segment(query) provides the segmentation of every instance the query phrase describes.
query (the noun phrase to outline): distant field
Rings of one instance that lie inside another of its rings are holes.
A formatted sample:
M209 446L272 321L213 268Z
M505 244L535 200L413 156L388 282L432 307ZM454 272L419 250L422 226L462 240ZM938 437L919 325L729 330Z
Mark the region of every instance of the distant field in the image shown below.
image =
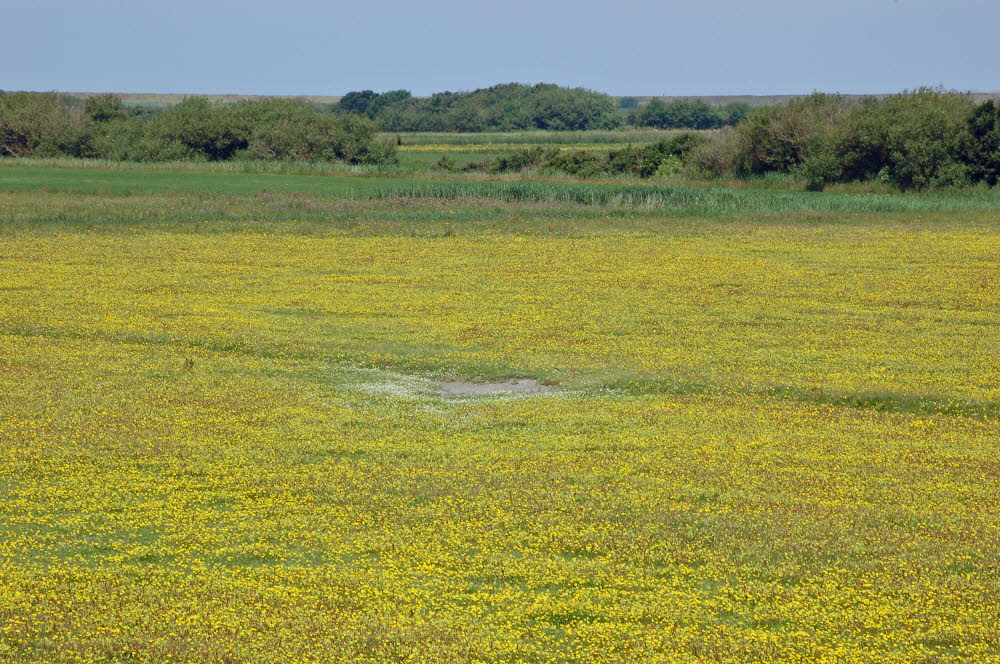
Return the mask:
M204 96L216 103L230 103L245 99L260 99L272 96L278 96L299 99L318 104L331 105L337 103L341 97L334 95L254 95L214 94L202 95L151 93L115 93L120 95L125 103L135 105L165 106L175 104L189 96ZM731 103L746 103L752 106L783 104L794 98L802 97L807 95L737 95L703 96L635 95L642 105L655 98L667 101L682 99L701 99L712 104L723 105ZM973 97L978 101L985 101L991 99L1000 99L1000 91L991 93L973 93ZM69 92L63 94L84 99L98 93L94 92ZM846 94L847 97L858 98L865 96L883 97L888 95L866 95Z
M653 99L658 99L666 101L700 99L711 104L722 105L733 103L745 103L753 107L785 104L794 99L809 96L807 95L756 95L690 96L653 95L655 96L637 96L640 105L647 103ZM977 92L971 94L977 103L993 99L1000 99L1000 92ZM892 94L855 94L843 93L844 97L851 99L861 99L867 97L872 97L880 99L890 96Z
M273 97L282 97L298 99L318 104L333 104L339 101L340 96L309 95L249 95L227 94L186 94L144 93L117 93L126 104L134 105L166 106L175 104L190 96L204 97L215 103L231 103L243 100L258 100ZM101 93L93 92L70 92L62 94L83 99Z
M0 160L0 660L5 664L326 663L702 663L955 664L1000 662L1000 200L995 191L903 195L556 179L475 178L304 164L139 165ZM513 379L533 379L548 389L535 393L455 394L452 383L496 391Z
M517 146L534 145L563 145L568 146L585 145L630 144L650 143L690 130L628 129L605 131L598 130L584 131L530 131L459 133L451 132L384 132L381 137L394 140L398 138L403 146L444 145L472 145L501 146L512 144Z

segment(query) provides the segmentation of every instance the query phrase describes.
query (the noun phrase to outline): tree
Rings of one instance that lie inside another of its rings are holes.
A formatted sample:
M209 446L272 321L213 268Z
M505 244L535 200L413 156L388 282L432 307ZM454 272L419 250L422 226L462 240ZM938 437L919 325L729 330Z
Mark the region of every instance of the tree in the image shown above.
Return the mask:
M352 91L343 96L335 106L334 110L362 115L366 114L369 105L379 95L371 90L366 90L362 91Z
M718 111L711 105L702 100L688 100L680 99L667 103L655 98L641 110L637 120L639 125L665 129L710 129L722 126L723 122Z
M45 144L58 144L72 129L79 119L61 101L60 97L54 93L39 93L21 92L0 96L0 157L14 157L29 156Z
M120 96L112 94L103 94L99 95L94 95L87 98L84 107L86 116L92 120L99 122L105 122L111 120L125 118L128 114L126 109Z
M530 86L514 83L509 83L469 92L439 92L426 99L415 99L406 91L394 91L379 96L368 106L367 115L378 121L384 131L467 131L531 129L610 129L620 125L622 119L614 100L607 95L583 89L569 89L550 84Z
M969 166L970 179L975 182L985 182L992 186L996 186L1000 178L1000 104L996 104L991 100L976 107L969 115L968 123L972 141L966 159Z
M387 108L409 100L412 96L410 92L406 90L401 89L377 95L371 101L367 108L365 114L370 118L376 118L380 112Z

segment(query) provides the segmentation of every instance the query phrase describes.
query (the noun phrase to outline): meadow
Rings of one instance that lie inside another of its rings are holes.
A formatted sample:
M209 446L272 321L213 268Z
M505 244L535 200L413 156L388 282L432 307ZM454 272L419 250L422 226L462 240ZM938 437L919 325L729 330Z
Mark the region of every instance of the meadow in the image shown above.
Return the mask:
M1000 661L1000 195L989 189L910 194L556 179L467 177L400 170L241 164L133 166L24 160L0 165L0 661L87 664L137 662L731 662L944 663ZM553 389L539 394L449 395L443 381L499 381L530 377Z

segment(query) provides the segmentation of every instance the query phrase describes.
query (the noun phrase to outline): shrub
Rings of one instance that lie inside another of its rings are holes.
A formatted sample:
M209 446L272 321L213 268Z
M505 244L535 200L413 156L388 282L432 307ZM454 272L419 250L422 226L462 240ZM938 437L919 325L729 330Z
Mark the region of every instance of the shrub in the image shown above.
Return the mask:
M703 100L689 100L681 99L672 101L668 103L655 99L642 108L637 117L637 123L641 126L646 126L664 129L711 129L720 127L723 123L722 117L717 109Z
M406 101L412 98L411 92L401 89L400 90L390 91L376 96L369 105L366 111L366 115L370 118L375 118L383 109Z
M556 157L559 153L559 149L547 149L538 146L516 151L499 156L489 170L498 173L503 172L520 171L529 168L536 167Z
M581 150L562 152L545 162L543 166L545 170L561 172L580 177L593 177L608 173L609 153L602 154L596 151Z
M979 157L969 157L976 142L970 114L974 108L968 95L924 88L878 100L870 99L851 104L839 96L819 94L794 100L787 105L755 109L734 131L721 133L711 145L702 147L691 156L690 165L697 170L714 175L747 175L774 172L802 175L810 189L820 189L829 182L878 179L904 189L962 185L972 178L973 163L981 163Z
M149 120L138 116L126 119L90 124L90 143L82 150L76 153L66 153L80 158L98 158L117 161L147 162L164 161L206 161L207 157L182 142L178 136L168 134L152 126Z
M86 116L90 119L97 122L103 122L127 117L128 112L124 105L120 96L112 94L103 94L87 97L84 108Z
M751 110L750 104L734 102L717 109L719 115L723 126L735 126L747 118Z
M653 176L656 178L666 178L677 174L683 171L684 164L680 157L673 155L669 155L661 162Z
M548 171L556 171L580 177L591 177L605 175L633 175L646 178L659 174L665 175L678 169L689 152L706 139L697 134L681 134L653 144L641 146L630 146L605 152L597 150L580 150L562 151L557 148L532 147L503 154L494 159L468 165L464 170L484 170L495 173L513 172L533 168ZM661 168L667 161L670 165L661 172Z
M751 150L745 134L731 127L727 127L711 138L692 149L685 163L686 170L698 177L741 177L750 174L750 158Z
M970 96L925 88L913 92L891 97L882 104L882 110L887 115L885 140L889 158L888 168L891 181L902 189L921 189L934 186L954 186L966 183L969 177L968 166L962 159L962 154L967 154L972 142L967 118L974 107Z
M992 186L996 185L1000 179L1000 106L991 100L979 105L970 112L968 120L970 143L966 156L969 178L974 182L985 182Z
M341 112L353 113L361 115L366 114L368 108L374 98L378 96L373 90L365 90L363 91L355 91L349 92L345 95L334 105L333 110Z
M750 113L746 121L737 127L737 132L743 135L744 143L750 150L747 162L750 172L759 174L772 171L789 172L804 162L823 141L822 131L848 110L847 102L840 96L817 93L808 97L792 100L786 105L759 108Z
M69 109L59 97L52 94L24 93L0 98L0 156L67 156L127 161L159 161L176 160L219 161L241 157L281 160L337 160L355 164L396 163L395 146L375 139L376 128L373 122L361 116L321 114L305 103L284 99L240 102L228 107L213 105L203 98L190 98L155 115L125 113L119 98L109 95L90 97L85 111Z
M22 92L0 96L0 156L13 157L30 156L41 146L50 151L67 139L81 119L79 112L71 112L56 93L32 93Z
M230 111L236 119L235 123L247 138L246 157L265 160L340 161L356 164L395 163L395 146L388 142L375 141L376 126L370 120L357 115L347 114L339 116L318 113L310 106L302 102L284 99L271 99L260 101L249 101L236 103Z
M239 151L247 149L249 137L245 129L235 119L232 111L227 108L213 105L205 97L190 97L169 108L149 121L149 128L154 137L162 140L164 144L176 142L186 147L190 152L210 161L219 161L231 159Z

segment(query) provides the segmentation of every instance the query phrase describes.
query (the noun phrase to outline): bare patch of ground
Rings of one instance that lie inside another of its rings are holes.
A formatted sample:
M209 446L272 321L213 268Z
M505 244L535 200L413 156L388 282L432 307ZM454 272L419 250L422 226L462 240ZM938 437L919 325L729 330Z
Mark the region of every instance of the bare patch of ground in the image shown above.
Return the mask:
M542 384L531 378L520 378L504 381L480 382L456 381L439 383L441 392L450 396L465 396L507 394L513 393L526 394L551 393L555 391L554 387Z

